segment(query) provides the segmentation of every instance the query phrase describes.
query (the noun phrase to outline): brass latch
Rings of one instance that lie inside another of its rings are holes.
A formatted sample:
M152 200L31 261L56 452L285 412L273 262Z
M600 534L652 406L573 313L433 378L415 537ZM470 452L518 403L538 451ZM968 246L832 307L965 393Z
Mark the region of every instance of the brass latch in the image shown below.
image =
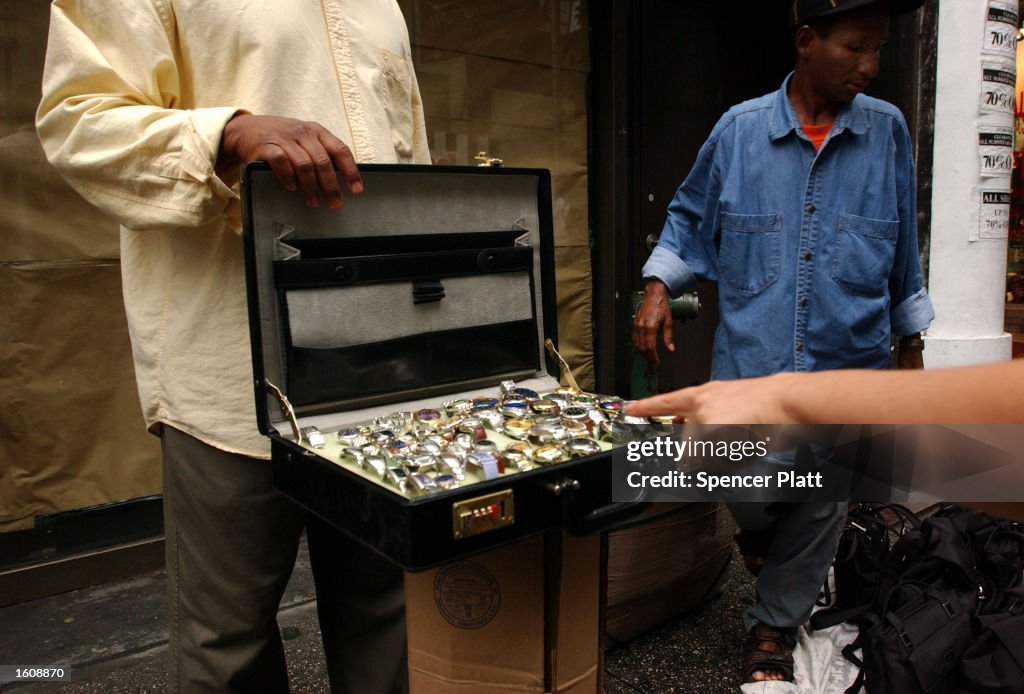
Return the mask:
M499 158L489 157L485 151L481 151L473 158L481 163L478 164L479 167L501 167L503 164L503 160Z
M268 381L264 381L267 389L277 400L282 412L288 420L292 428L296 443L301 444L304 438L293 408L287 397L279 388Z
M553 342L550 338L546 338L544 343L548 352L558 363L560 368L561 378L566 382L569 387L578 392L582 392L572 373L568 364L555 347Z
M515 519L513 491L509 489L502 491L453 503L453 535L455 539L466 538L513 524Z

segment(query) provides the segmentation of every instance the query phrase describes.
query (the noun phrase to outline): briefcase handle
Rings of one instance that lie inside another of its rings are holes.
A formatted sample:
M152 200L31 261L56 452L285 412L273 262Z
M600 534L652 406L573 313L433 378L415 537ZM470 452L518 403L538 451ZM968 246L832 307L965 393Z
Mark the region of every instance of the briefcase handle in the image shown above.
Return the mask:
M552 492L559 496L561 503L562 526L573 535L582 536L607 529L640 513L648 507L650 502L645 501L644 491L640 490L635 500L614 502L588 510L583 510L578 491L580 487L578 480L567 478L551 485Z

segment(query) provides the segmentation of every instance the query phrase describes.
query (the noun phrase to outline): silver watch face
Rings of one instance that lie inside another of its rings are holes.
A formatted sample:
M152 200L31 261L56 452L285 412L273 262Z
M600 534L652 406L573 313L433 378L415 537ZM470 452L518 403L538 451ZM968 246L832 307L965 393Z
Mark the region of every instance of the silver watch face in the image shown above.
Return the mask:
M497 478L499 474L498 462L494 455L484 452L474 452L467 455L466 464L469 469L474 469L480 472L488 480Z
M371 437L373 441L381 445L385 445L397 437L396 436L395 432L390 429L383 428L372 432Z
M451 475L456 479L461 481L465 479L464 465L462 461L458 458L449 454L445 454L439 458L438 468L445 473Z
M528 439L531 444L536 445L555 444L566 441L570 438L567 429L560 424L538 424L529 431Z
M580 457L594 454L600 452L601 449L598 443L588 438L573 438L567 442L566 447L572 457Z
M432 477L417 471L416 473L410 473L408 477L408 487L411 492L422 494L437 490L437 486Z
M569 454L561 446L554 444L545 444L537 447L533 453L533 461L541 465L547 465L565 461L569 458Z
M365 456L360 448L352 447L346 447L342 449L339 458L344 461L360 466L362 466L362 462Z
M589 409L578 405L574 405L564 408L561 412L561 416L564 418L579 421L583 421L587 419Z
M323 448L326 443L324 436L317 427L311 426L300 428L300 432L312 448Z
M488 453L494 456L497 452L497 445L493 442L487 439L483 439L476 442L473 448L474 452L479 452Z
M438 489L451 489L459 486L459 481L453 474L438 474L433 477L433 480Z
M404 468L397 466L393 466L386 469L385 479L400 490L404 494L406 491L406 485L408 477L408 474Z
M477 417L466 417L461 420L457 428L460 433L475 434L480 430L484 428L484 424L483 420Z
M580 407L589 408L596 407L598 402L598 398L592 395L584 393L580 393L572 396L572 404Z
M535 390L524 388L516 388L510 391L509 396L511 398L520 399L527 402L531 402L539 399L539 395Z
M443 405L445 411L449 417L462 416L468 415L473 409L473 401L466 399L457 399L445 402Z
M343 446L358 447L368 443L368 439L364 436L360 430L356 428L346 428L338 431L336 435L338 440Z
M441 446L435 441L428 439L419 443L417 450L427 455L436 456L441 454L442 450Z
M505 419L496 409L483 409L475 412L474 416L483 421L484 425L488 428L494 431L500 431Z
M529 411L527 403L523 401L508 401L503 403L500 409L501 414L508 418L520 418L528 414Z
M619 418L619 421L624 424L634 426L649 426L650 422L645 418L622 414Z
M405 460L405 467L410 472L419 472L423 473L430 472L435 472L437 469L437 457L429 454L419 454Z
M382 479L386 477L387 471L387 461L381 456L375 456L371 455L363 458L361 465L368 472L370 472Z

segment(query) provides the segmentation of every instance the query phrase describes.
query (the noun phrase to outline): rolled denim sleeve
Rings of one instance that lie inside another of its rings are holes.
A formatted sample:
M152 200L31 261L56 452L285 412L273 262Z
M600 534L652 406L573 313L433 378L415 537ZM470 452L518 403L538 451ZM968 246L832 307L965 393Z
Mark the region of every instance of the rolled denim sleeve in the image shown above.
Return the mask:
M686 289L696 283L697 279L694 273L686 262L675 253L660 245L654 249L652 254L643 267L643 278L648 279L657 279L664 283L671 297L676 298Z
M898 336L912 335L926 329L934 319L935 315L934 309L926 290L922 288L896 306L891 312L891 318L892 332Z
M716 171L716 153L726 121L724 117L701 149L692 169L677 191L668 208L667 218L657 246L643 268L643 277L659 279L665 284L671 296L676 297L696 283L698 279L717 280L716 239L718 200L722 185Z
M911 151L909 134L902 120L898 120L894 129L894 137L897 148L896 162L898 183L902 190L898 200L899 230L893 267L889 281L891 303L890 314L891 330L895 335L902 336L917 333L927 328L935 317L934 309L923 285L922 272L918 253L916 191L916 177Z

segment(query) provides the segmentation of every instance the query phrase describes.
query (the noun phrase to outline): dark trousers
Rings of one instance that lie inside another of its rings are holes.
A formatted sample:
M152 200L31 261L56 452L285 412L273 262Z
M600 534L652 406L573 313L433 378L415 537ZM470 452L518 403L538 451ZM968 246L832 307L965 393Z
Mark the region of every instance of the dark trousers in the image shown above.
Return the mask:
M276 619L279 604L293 568L302 530L306 531L317 596L318 614L332 692L367 694L408 691L403 570L341 533L312 517L272 488L270 462L221 451L171 427L163 427L164 506L170 630L168 692L288 692L288 682L283 647Z

